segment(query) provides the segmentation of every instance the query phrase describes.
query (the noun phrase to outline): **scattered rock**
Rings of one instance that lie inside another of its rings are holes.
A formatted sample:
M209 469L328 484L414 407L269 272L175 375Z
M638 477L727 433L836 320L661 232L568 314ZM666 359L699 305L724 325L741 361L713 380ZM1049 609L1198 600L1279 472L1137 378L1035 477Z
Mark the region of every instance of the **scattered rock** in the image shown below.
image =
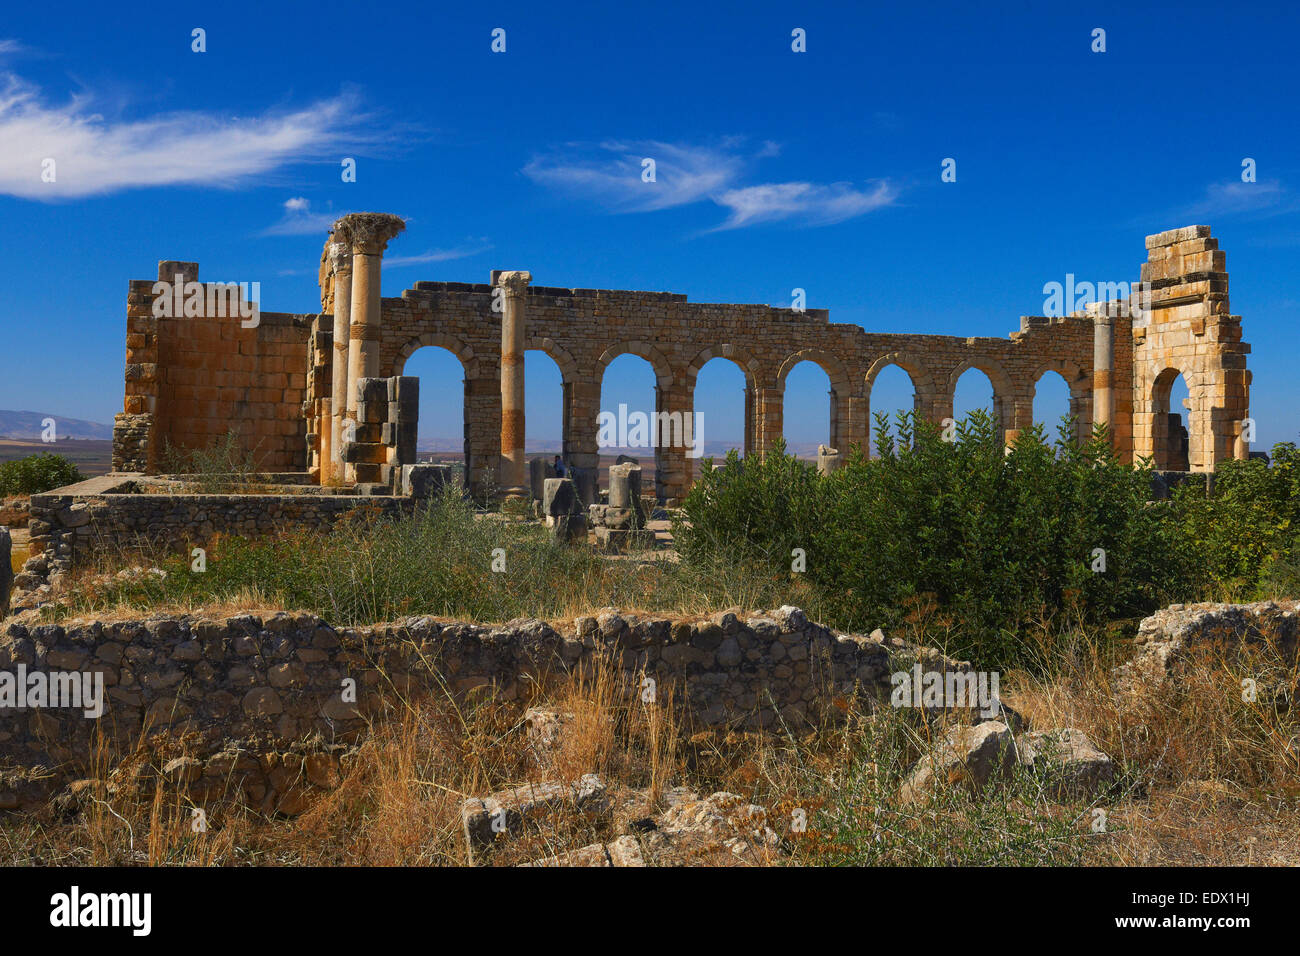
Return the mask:
M634 836L623 836L612 842L604 844L594 844L571 851L520 865L524 867L645 867L645 863L639 843Z
M1134 642L1136 650L1134 657L1114 670L1116 690L1121 697L1132 697L1144 688L1152 688L1177 679L1192 653L1203 650L1230 657L1238 656L1249 649L1272 648L1281 664L1294 664L1297 659L1297 639L1300 634L1300 601L1277 602L1266 601L1240 605L1208 603L1189 605L1172 605L1158 611L1141 622Z
M920 759L899 794L905 802L923 802L931 796L936 786L964 785L970 792L978 792L992 781L1008 776L1017 761L1017 748L1011 728L999 721L988 721L972 726L952 726L946 733L933 752Z
M1111 758L1097 748L1087 736L1080 731L1068 728L1064 729L1026 733L1019 741L1020 761L1040 774L1054 798L1059 800L1091 798L1115 779L1115 769Z

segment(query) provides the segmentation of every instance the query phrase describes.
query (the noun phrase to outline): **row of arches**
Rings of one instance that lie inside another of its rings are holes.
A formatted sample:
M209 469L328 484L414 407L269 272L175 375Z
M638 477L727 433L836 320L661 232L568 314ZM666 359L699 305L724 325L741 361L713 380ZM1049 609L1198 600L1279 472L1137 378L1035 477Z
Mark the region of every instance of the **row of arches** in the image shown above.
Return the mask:
M475 377L477 360L460 352L452 342L419 344L402 357L398 373L421 378L420 438L422 451L461 452L465 438L465 382ZM752 376L730 356L719 354L690 370L692 409L704 417L705 454L722 455L731 447L743 454L753 448L754 436L749 433L752 416ZM525 351L526 418L528 451L563 450L566 433L573 368L568 374L551 349L532 348ZM812 358L801 358L784 371L783 435L789 447L806 452L813 445L832 442L834 384L824 368ZM608 358L600 382L599 408L615 411L623 404L631 409L656 408L656 393L662 383L649 359L627 352ZM917 383L904 365L883 360L874 368L867 396L872 417L881 412L892 422L900 411L919 411ZM1047 367L1034 384L1031 419L1053 437L1060 420L1072 414L1071 386L1060 370ZM996 412L999 388L984 369L971 365L956 372L952 384L952 416L958 420L976 409ZM1185 386L1166 404L1175 413L1184 410Z

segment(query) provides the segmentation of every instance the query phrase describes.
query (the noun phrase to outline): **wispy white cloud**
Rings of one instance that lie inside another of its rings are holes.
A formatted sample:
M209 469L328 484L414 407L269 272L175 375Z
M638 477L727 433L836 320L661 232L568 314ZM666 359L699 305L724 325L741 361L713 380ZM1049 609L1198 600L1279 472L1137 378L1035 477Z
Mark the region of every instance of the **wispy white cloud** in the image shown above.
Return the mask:
M892 204L897 198L898 190L886 181L878 181L869 189L858 189L848 182L825 185L803 182L771 183L728 190L716 198L717 202L731 210L728 219L713 231L738 228L759 223L792 220L808 225L823 225L841 222Z
M486 252L492 249L494 245L482 240L479 244L469 245L448 249L430 250L420 254L405 256L385 256L384 263L385 268L433 263L466 258Z
M821 225L844 221L895 202L899 189L886 181L874 181L867 190L848 183L779 182L745 186L742 181L754 161L780 155L780 145L766 140L751 156L741 151L742 141L732 139L713 146L682 145L653 141L600 144L596 147L573 144L531 160L522 171L534 181L573 197L596 203L615 213L650 212L710 201L729 211L727 219L709 232L787 220L805 225ZM643 177L644 159L654 159L655 180L648 183Z
M1252 182L1235 181L1224 183L1213 183L1206 187L1205 194L1200 200L1184 208L1179 214L1183 217L1192 219L1261 213L1269 215L1287 211L1295 207L1295 197L1276 180Z
M28 52L27 48L18 41L8 38L0 38L0 56L11 55L16 55Z
M291 164L339 158L346 147L376 140L356 130L364 120L354 96L345 94L292 111L267 111L259 115L238 117L196 112L176 112L138 120L110 119L94 111L91 97L75 96L61 106L49 103L38 88L12 74L0 74L0 194L41 201L87 197L143 187L194 185L228 187Z
M337 219L346 213L329 211L323 212L312 212L310 200L303 197L292 197L283 203L284 212L281 219L261 232L261 236L277 236L304 235L316 233L326 234Z
M596 156L589 156L590 149L574 143L564 150L535 158L524 167L524 173L537 182L574 196L595 201L619 212L655 211L698 202L721 190L738 176L743 167L743 159L725 148L685 146L653 141L632 143L607 142L598 145ZM643 182L643 163L648 158L655 163L655 182Z

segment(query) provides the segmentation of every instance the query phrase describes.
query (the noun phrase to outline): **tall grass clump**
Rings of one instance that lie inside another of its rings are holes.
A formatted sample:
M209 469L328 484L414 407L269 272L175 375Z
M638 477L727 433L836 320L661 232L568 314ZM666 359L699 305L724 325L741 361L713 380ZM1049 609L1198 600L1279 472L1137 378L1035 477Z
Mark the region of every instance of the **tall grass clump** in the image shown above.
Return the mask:
M376 509L360 508L330 530L287 529L270 538L220 537L206 544L206 572L191 571L189 547L162 552L142 544L142 553L113 555L111 564L83 569L43 613L52 620L71 614L170 610L185 611L239 604L317 613L338 625L360 625L423 614L483 622L502 622L521 617L560 619L613 606L629 612L704 613L732 607L771 608L786 602L792 589L764 568L716 555L690 565L654 560L607 560L588 548L560 546L543 526L480 513L451 489L409 517L382 517ZM152 565L164 574L144 572L121 577L115 570L125 563Z

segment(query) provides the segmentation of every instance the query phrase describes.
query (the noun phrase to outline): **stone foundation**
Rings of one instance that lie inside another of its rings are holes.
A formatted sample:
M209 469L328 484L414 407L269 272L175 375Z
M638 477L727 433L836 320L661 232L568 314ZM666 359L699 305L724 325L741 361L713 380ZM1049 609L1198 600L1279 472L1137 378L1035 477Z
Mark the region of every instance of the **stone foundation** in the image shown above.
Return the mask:
M64 627L11 624L0 638L0 671L60 671L101 675L108 707L101 717L87 719L79 709L8 710L0 724L0 768L54 767L45 792L88 773L93 740L101 734L117 748L129 748L143 737L185 738L188 764L176 769L198 780L210 776L242 789L260 804L274 809L286 795L296 802L311 776L303 767L316 760L318 776L329 777L340 753L358 742L369 718L392 713L402 693L518 701L600 657L626 672L627 687L649 706L673 706L690 727L770 728L781 722L795 729L838 716L849 697L878 700L889 691L889 675L919 657L964 671L968 666L877 637L838 634L807 620L797 607L744 618L728 612L703 620L640 619L610 611L559 625L527 620L499 627L415 618L384 626L336 629L316 616L280 614L264 619L246 614L217 622L186 617ZM38 795L20 796L0 772L0 807L35 804ZM297 754L295 771L284 769L284 753Z

